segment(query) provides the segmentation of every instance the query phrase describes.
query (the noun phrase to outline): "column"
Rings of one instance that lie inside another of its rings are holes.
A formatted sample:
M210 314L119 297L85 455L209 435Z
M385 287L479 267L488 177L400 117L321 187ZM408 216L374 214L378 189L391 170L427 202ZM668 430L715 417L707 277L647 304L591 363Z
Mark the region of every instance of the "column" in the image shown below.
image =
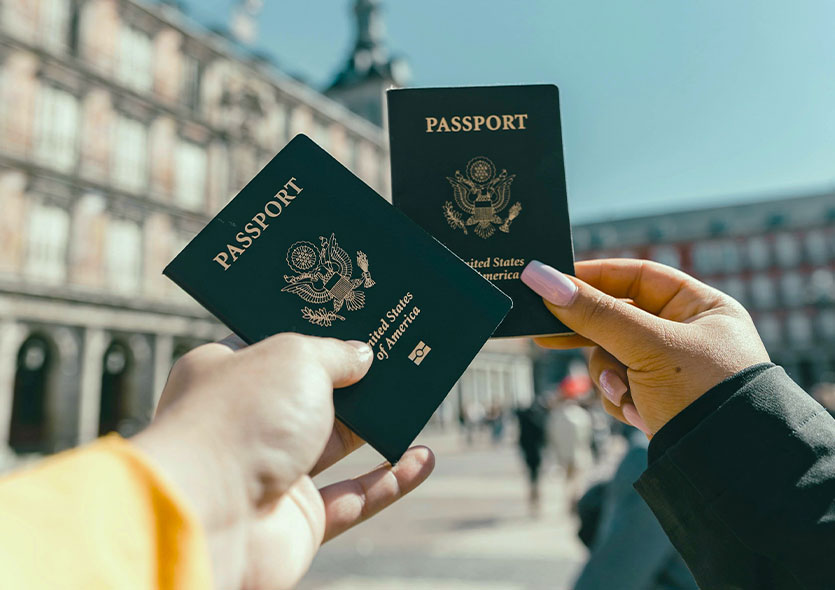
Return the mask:
M174 339L172 335L164 334L157 334L155 337L153 367L153 408L155 409L158 403L169 374L171 368L174 348Z
M78 445L92 440L98 437L101 384L103 369L103 356L106 348L107 340L105 332L97 328L87 328L84 333L84 349L81 366L79 424L79 436Z
M25 336L24 327L10 319L0 320L0 447L8 444L12 414L14 391L14 384L17 365L18 350Z

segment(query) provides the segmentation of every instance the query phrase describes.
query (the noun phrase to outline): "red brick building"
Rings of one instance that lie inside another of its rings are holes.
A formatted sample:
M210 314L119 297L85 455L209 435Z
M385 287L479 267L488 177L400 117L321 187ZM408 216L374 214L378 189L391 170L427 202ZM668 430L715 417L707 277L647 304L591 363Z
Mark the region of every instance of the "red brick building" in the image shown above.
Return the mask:
M835 382L835 192L813 195L625 219L580 225L574 233L577 260L610 257L634 257L652 259L681 269L730 294L749 310L774 361L783 365L805 388L822 381Z

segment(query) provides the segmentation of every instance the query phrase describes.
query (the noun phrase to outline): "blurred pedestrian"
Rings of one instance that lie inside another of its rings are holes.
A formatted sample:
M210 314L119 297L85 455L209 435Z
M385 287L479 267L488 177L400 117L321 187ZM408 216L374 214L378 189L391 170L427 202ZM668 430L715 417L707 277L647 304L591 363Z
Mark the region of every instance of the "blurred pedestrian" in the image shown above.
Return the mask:
M591 444L592 460L595 465L606 458L613 435L613 426L617 423L614 419L606 413L601 404L597 401L596 396L589 396L581 401L582 406L589 412L592 427Z
M462 416L467 446L472 446L475 440L475 436L482 425L484 421L486 413L481 403L476 400L471 400L462 408Z
M529 494L528 499L530 515L539 516L541 507L539 483L539 478L543 452L546 442L546 431L548 419L548 408L546 402L541 396L537 396L528 408L518 411L519 433L519 446L527 469L529 482Z
M490 430L491 441L494 446L500 443L504 432L505 422L505 414L504 409L500 403L496 402L491 405L491 406L488 412L487 411L486 421L489 426Z
M702 589L797 589L833 590L835 579L830 563L835 537L835 419L780 368L772 364L749 313L731 297L675 269L651 261L631 260L590 260L577 263L573 278L538 262L530 262L521 278L545 299L548 309L576 334L536 339L543 346L560 349L591 345L590 374L602 391L607 413L642 430L650 440L647 465L634 487L648 504Z
M600 487L592 487L588 494L599 498L599 519L593 535L589 540L590 555L574 586L574 590L606 590L616 588L620 590L699 590L685 563L673 546L652 512L632 486L646 468L648 455L648 439L637 429L626 427L627 451L611 481Z
M548 428L548 442L557 462L565 476L567 497L571 505L578 499L584 476L592 466L592 420L590 414L576 399L579 395L584 395L587 390L580 389L567 377L561 384L557 394L553 398ZM592 383L588 380L589 388Z

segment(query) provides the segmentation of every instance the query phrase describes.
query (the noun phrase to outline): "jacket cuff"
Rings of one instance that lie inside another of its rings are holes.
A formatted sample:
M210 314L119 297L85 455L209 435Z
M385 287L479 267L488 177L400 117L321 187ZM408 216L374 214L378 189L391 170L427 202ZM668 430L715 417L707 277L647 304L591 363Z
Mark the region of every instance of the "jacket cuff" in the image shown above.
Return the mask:
M765 366L746 378L743 385L681 438L665 447L634 486L651 505L665 496L666 481L671 472L677 472L698 490L702 500L708 503L726 493L730 487L740 485L750 473L765 480L789 477L803 464L814 459L815 448L797 435L815 419L826 412L816 401L791 380L780 366Z
M693 402L670 420L655 434L649 444L648 457L648 464L652 464L709 415L717 410L737 392L768 369L776 366L771 363L761 363L747 368L719 383Z

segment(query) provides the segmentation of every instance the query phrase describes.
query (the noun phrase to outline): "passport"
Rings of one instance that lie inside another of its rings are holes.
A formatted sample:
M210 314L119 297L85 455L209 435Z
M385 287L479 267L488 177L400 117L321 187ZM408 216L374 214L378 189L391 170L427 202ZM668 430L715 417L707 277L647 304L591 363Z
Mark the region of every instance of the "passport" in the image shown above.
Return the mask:
M164 273L249 344L283 331L319 336L367 341L376 356L367 375L357 384L333 391L336 416L393 464L401 457L513 304L510 299L395 208L305 135L297 135L214 217L165 269Z
M567 333L571 331L544 308L540 298L520 281L521 272L530 260L537 259L567 274L574 274L574 258L565 182L558 88L553 85L521 85L509 86L396 89L387 92L393 204L513 299L514 307L493 335L506 337Z

